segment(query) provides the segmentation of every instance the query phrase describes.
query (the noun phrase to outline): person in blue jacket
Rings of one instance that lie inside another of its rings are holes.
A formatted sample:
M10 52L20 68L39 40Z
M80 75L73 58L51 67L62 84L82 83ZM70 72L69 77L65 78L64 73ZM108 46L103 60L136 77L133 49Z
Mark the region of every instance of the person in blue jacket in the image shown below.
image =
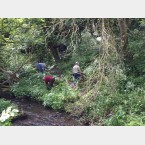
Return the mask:
M44 63L37 62L35 65L37 71L43 73L44 73L46 66L46 64Z

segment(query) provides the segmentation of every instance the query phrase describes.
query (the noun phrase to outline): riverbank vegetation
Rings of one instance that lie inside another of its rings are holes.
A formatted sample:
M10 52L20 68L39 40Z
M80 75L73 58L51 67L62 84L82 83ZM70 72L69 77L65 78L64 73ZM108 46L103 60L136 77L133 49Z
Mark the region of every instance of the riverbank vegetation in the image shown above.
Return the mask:
M30 98L42 103L46 107L50 107L58 111L62 110L67 112L71 115L76 117L85 125L110 126L140 126L145 125L145 72L145 47L145 19L128 19L121 18L117 19L93 18L67 18L69 19L61 18L60 19L50 18L42 19L44 18L0 18L0 25L1 30L0 39L0 78L1 92L4 88L8 88L16 97L23 98ZM43 74L36 72L35 63L39 60L46 63L47 67L45 72L46 74L55 76L56 80L52 89L48 91L42 79ZM72 67L77 60L84 74L84 78L78 82L77 88L72 87L73 78L72 73ZM61 52L58 49L60 44L63 44L67 46L67 50ZM50 69L54 65L54 69Z
M0 110L1 114L0 121L0 126L11 126L12 119L13 119L19 115L19 111L17 106L13 104L9 101L4 99L0 99Z

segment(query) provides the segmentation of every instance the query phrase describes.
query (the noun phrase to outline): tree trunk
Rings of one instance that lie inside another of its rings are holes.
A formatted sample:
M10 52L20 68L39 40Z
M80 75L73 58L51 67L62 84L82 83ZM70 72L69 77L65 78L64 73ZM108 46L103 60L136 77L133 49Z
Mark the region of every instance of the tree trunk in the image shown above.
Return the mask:
M132 54L129 52L128 45L128 31L127 33L128 27L130 22L129 19L122 18L118 18L118 23L120 31L121 41L121 46L119 50L120 54L121 52L122 58L123 58L125 62L131 61L133 58Z
M47 48L49 48L52 55L56 62L56 63L60 62L60 56L59 55L57 46L54 45L52 41L51 43L47 38L46 40L46 44Z
M60 60L60 59L57 46L56 46L55 42L51 41L54 40L51 38L56 36L52 36L48 37L47 34L47 29L45 29L46 37L45 41L46 45L46 48L49 49L52 55L56 62L56 63L61 61ZM50 24L48 24L52 21L51 20L50 18L46 18L45 20L46 28L49 27Z

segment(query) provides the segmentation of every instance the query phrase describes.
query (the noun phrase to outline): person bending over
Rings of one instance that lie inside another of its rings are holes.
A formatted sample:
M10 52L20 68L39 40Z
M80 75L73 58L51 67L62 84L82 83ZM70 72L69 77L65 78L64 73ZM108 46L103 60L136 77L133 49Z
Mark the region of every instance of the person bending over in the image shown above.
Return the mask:
M44 73L46 66L46 64L45 63L41 63L37 62L35 65L37 72L39 72Z
M44 81L47 88L50 89L52 88L55 80L56 79L52 76L45 75L43 78Z

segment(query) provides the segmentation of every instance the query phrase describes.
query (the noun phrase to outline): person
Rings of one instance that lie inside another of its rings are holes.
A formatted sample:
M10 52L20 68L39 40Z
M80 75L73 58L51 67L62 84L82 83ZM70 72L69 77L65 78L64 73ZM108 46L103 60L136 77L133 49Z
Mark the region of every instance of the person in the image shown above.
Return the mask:
M45 71L46 65L45 63L38 63L40 64L42 69L42 73Z
M65 52L67 50L67 46L61 43L61 44L58 45L58 51L61 53Z
M52 88L55 81L55 77L46 75L44 75L43 79L47 88L50 89Z
M80 70L79 63L77 61L73 67L73 72L74 82L74 86L76 86L77 82L79 79L81 75L80 72L81 74L81 68Z
M38 61L35 65L37 71L43 73L44 73L46 66L46 64L45 63L41 63Z
M57 48L58 46L58 50L60 58L60 59L64 58L65 52L66 54L67 46L61 43L61 44L58 45Z

